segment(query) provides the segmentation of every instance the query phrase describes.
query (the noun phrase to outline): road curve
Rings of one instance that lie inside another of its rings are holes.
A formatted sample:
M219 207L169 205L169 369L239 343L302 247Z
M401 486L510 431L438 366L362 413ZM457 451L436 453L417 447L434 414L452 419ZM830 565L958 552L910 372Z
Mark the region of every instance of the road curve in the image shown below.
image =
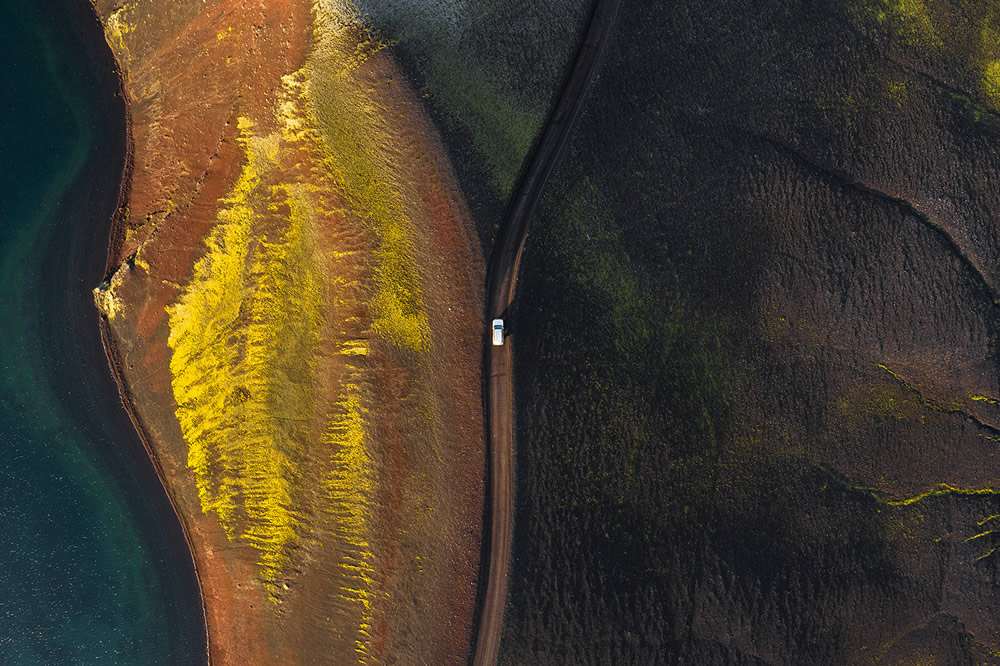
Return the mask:
M511 552L514 490L514 453L512 375L512 345L517 333L512 331L503 346L493 347L488 326L484 326L484 354L485 394L488 439L487 518L485 557L481 567L479 603L473 660L474 666L491 666L497 663L508 585L508 569ZM611 32L621 0L597 0L585 35L569 75L529 163L516 189L507 215L498 232L487 276L487 323L494 318L504 316L513 299L521 255L535 209L543 189L565 145L572 127L579 115Z

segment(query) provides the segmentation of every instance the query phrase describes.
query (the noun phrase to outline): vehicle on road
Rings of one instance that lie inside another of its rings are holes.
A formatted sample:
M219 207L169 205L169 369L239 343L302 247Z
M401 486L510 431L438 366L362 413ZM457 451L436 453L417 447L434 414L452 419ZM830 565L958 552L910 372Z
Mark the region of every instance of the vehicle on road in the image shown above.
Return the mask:
M494 319L492 324L493 334L492 342L494 346L499 346L503 345L504 339L504 326L503 319Z

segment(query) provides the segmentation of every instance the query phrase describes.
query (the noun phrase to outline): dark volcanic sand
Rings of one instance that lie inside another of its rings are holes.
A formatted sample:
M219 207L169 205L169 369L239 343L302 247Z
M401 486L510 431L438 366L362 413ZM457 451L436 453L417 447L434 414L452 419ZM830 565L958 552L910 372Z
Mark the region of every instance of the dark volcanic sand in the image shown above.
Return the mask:
M613 53L528 244L516 310L507 325L517 334L518 504L515 558L502 661L509 663L855 663L888 662L989 663L1000 646L995 586L996 436L997 169L998 16L987 2L859 2L626 4ZM442 12L440 7L370 0L375 20L409 52L409 74L426 87L488 251L506 193L491 177L489 145L474 129L479 117L445 76L454 25L476 50L465 56L478 81L502 82L525 71L521 92L496 84L500 99L523 111L559 84L523 61L544 50L549 67L574 48L555 16L583 16L580 3L553 3L524 23L510 16L513 1ZM496 103L496 128L508 129L519 115Z
M510 325L517 328L518 498L511 605L502 661L509 663L908 663L934 657L941 663L990 663L1000 646L995 517L1000 511L997 453L997 235L1000 123L982 75L997 56L996 15L985 3L942 3L905 17L883 3L694 3L682 8L631 2L623 11L614 49L525 252L517 311Z

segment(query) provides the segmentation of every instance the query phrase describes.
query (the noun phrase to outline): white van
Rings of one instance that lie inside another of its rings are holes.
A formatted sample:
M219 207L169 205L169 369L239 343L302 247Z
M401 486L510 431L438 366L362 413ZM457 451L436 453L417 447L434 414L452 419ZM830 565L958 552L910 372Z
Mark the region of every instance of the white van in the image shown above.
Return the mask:
M492 323L493 333L492 341L494 346L499 346L503 345L504 337L504 326L503 319L494 319Z

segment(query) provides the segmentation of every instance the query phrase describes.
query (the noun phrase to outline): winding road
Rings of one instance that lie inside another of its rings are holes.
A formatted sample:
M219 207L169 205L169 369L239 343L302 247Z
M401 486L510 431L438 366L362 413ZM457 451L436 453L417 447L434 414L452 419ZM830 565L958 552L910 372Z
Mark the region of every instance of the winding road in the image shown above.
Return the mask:
M484 368L488 441L487 510L488 515L486 554L480 573L480 593L473 662L474 666L491 666L497 663L508 585L508 573L513 534L514 456L512 368L512 345L517 333L512 331L502 346L492 346L488 326L484 326L485 336ZM537 203L581 111L606 45L621 0L597 0L590 22L571 71L529 164L516 189L509 211L498 232L487 276L487 325L493 318L504 317L513 300L520 260Z

